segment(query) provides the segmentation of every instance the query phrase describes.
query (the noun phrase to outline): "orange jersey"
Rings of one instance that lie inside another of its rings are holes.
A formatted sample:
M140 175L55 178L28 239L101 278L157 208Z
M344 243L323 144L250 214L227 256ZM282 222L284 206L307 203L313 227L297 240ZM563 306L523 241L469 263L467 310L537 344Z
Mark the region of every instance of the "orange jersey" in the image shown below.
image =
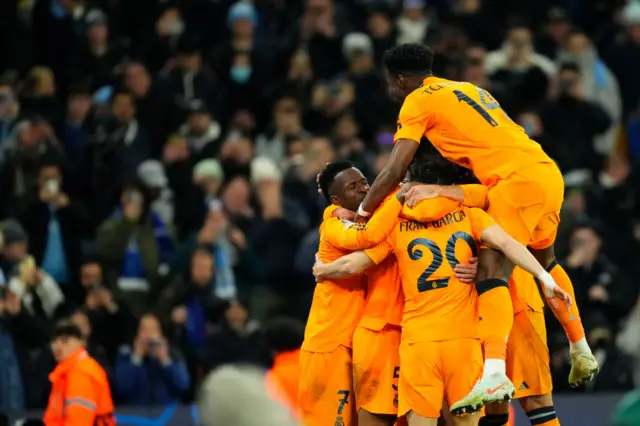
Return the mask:
M552 161L544 152L541 147L527 136L522 127L513 122L489 93L467 82L457 82L435 77L427 77L421 86L406 97L399 115L395 140L406 138L419 142L425 136L445 158L459 165L471 169L482 183L489 186L500 180L505 179L514 172L533 164Z
M403 217L397 221L393 231L387 239L386 244L380 244L370 256L375 263L393 252L399 264L405 301L402 324L404 340L409 342L434 341L478 337L478 314L476 304L477 295L474 286L462 283L454 275L453 269L457 263L467 263L471 257L476 256L481 234L487 228L496 224L483 210L464 207L446 199L438 198L420 203L414 210L408 209L403 210ZM436 211L444 206L450 210L445 214ZM417 220L405 219L409 216Z
M352 335L360 319L365 300L364 275L338 280L328 280L317 284L314 292L312 305L307 323L302 349L312 352L330 352L340 345L350 348L352 344ZM403 206L393 197L378 209L367 224L357 224L331 216L338 206L329 206L325 210L320 228L320 240L318 255L321 261L329 263L353 251L366 249L379 244L391 231Z
M273 368L268 371L266 376L267 392L271 399L289 408L292 412L297 414L299 409L298 404L298 396L300 377L300 365L299 361L300 355L300 349L281 353L275 356Z
M401 285L400 272L395 256L391 255L384 259L377 265L366 272L367 282L367 296L363 313L360 321L359 326L376 331L381 331L387 324L400 326L401 322L404 302ZM377 250L375 247L364 251L370 258L375 259Z

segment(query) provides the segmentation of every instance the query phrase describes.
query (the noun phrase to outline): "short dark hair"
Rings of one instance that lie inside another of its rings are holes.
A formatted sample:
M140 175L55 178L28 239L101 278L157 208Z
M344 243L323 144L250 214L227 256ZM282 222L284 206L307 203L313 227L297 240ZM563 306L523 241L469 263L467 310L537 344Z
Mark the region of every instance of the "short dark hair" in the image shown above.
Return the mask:
M345 170L355 167L354 164L348 161L339 161L330 163L324 168L320 174L318 179L318 183L323 195L327 201L331 202L329 190L337 175Z
M420 145L412 162L409 167L409 172L410 180L426 184L455 185L474 183L478 182L472 171L449 161L442 156L431 144L428 140L423 140Z
M292 351L300 348L304 339L304 324L296 319L287 317L279 317L268 321L265 327L265 333L269 348L274 351L279 352L283 352Z
M404 74L407 75L430 74L432 73L434 53L430 48L425 45L416 43L408 43L399 45L386 50L383 56L384 65L391 74L396 75Z
M79 339L84 339L82 333L78 327L70 320L65 319L58 322L55 326L51 334L51 340L54 340L58 338L67 338L71 337Z

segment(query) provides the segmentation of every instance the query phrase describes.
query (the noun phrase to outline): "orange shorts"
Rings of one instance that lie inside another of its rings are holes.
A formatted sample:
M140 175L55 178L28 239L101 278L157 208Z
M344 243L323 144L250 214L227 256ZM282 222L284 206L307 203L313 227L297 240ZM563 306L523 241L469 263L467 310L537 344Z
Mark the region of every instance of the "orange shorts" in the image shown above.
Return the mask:
M550 362L549 353L546 342L546 330L544 313L526 309L516 314L514 318L514 324L508 339L506 364L507 374L516 388L515 398L544 395L552 392L552 381L549 363Z
M432 418L439 418L444 399L449 406L466 396L480 377L483 369L483 357L480 339L465 338L436 342L422 342L412 343L402 342L400 346L400 360L399 401L398 416L406 415L410 410L423 417Z
M487 195L489 204L487 211L492 218L510 235L519 242L530 247L540 249L551 246L555 240L560 219L559 214L564 198L564 181L560 171L554 163L538 163L517 172L489 188Z
M375 331L362 327L357 327L353 337L353 381L355 396L356 410L363 409L374 414L389 414L396 415L398 407L399 350L401 334L401 328L387 325L382 331Z
M300 370L299 403L301 416L305 426L322 426L331 425L350 426L356 422L356 415L352 385L352 349L341 346L330 352L311 352L301 349L300 356Z

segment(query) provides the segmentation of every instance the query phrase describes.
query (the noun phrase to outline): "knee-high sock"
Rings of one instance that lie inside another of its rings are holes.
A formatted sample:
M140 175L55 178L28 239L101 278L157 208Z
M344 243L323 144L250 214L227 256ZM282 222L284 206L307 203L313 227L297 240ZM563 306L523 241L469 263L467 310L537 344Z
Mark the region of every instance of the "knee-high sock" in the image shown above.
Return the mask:
M558 262L555 258L547 269L559 287L571 295L574 302L570 309L567 309L565 305L561 303L556 303L554 307L551 303L550 306L554 314L563 327L567 336L572 344L582 340L585 336L585 332L581 320L578 307L575 301L575 292L571 281L567 273Z
M477 283L476 287L479 295L478 302L479 313L481 318L480 326L482 338L484 342L485 368L485 375L498 371L505 373L504 361L506 357L506 343L512 327L513 321L513 308L507 282L499 279L489 279Z

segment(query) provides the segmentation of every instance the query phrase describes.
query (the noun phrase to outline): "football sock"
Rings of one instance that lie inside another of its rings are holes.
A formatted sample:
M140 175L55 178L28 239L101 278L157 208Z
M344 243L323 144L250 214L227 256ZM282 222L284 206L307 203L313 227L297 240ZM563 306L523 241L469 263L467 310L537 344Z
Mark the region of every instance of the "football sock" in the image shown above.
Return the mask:
M484 376L497 372L506 373L504 361L506 358L506 348L507 340L511 330L514 316L512 303L507 282L499 279L488 279L477 283L478 301L479 314L481 319L480 326L481 335L484 343L485 369ZM502 362L495 362L497 360Z
M532 410L526 413L532 426L560 426L559 420L557 418L555 409L553 406L549 406Z
M556 317L563 327L568 338L572 345L572 349L579 350L583 352L591 352L585 340L585 332L581 320L575 297L574 288L568 275L555 258L547 269L559 287L571 295L573 303L569 310L563 303L558 303L553 306L549 304Z

